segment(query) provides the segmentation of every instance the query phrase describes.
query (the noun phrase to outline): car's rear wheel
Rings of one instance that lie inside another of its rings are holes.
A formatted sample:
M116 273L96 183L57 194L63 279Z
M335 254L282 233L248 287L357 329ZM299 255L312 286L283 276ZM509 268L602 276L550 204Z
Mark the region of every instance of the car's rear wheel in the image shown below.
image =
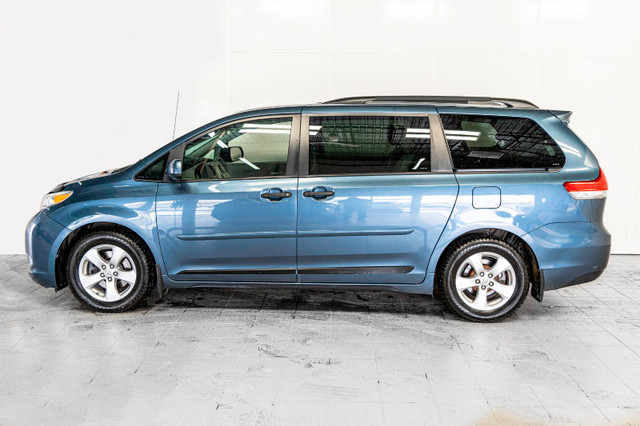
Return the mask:
M444 293L451 308L460 315L472 321L488 322L501 320L515 313L525 300L529 289L529 279L526 264L521 254L514 247L500 240L486 239L475 239L459 245L449 252L441 271L440 280Z
M67 276L71 289L76 298L93 310L105 312L121 312L136 307L148 294L153 273L152 263L149 256L140 244L126 235L115 232L100 232L87 235L75 244L71 250L68 263Z

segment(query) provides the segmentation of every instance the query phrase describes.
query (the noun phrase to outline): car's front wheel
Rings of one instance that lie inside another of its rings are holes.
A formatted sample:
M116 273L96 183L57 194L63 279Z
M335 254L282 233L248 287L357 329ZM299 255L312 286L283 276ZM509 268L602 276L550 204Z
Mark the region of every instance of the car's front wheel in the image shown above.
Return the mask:
M75 244L70 252L67 271L67 276L70 287L75 297L84 304L93 310L105 312L121 312L136 307L148 294L153 271L149 256L140 244L126 235L115 232L100 232L87 235Z
M529 279L526 264L521 254L515 248L503 241L490 239L475 239L459 245L449 252L441 271L440 280L444 293L451 308L460 315L472 321L487 322L501 320L513 314L522 304L526 298L529 288Z

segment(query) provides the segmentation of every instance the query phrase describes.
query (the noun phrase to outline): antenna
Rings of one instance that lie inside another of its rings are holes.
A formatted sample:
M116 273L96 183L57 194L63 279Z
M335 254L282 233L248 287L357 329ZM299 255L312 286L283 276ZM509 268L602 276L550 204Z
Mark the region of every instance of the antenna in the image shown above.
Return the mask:
M179 105L180 92L178 89L177 93L176 106L175 111L174 122L173 131L172 140L175 140L175 136L177 120L178 111Z

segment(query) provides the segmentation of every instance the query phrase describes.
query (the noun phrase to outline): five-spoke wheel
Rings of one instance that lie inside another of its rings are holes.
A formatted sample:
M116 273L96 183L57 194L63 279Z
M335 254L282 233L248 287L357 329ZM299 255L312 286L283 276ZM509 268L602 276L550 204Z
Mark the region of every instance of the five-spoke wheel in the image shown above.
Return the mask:
M490 239L475 239L459 245L449 252L443 267L440 272L439 280L451 308L464 317L476 321L495 321L511 315L523 302L528 292L529 285L527 268L522 256L516 248L502 241Z
M515 273L512 264L499 254L491 252L481 252L473 254L466 259L458 269L456 280L456 289L462 301L472 308L481 311L489 311L499 308L508 302L514 294L515 286Z
M89 234L79 240L71 249L68 265L67 276L71 288L75 296L86 305L95 310L113 312L120 312L134 307L148 294L154 273L152 265L142 243L124 234L106 231Z
M80 262L78 273L81 284L90 296L100 301L115 302L127 296L135 286L137 275L135 266L130 254L120 247L112 244L102 244L91 248L85 253Z

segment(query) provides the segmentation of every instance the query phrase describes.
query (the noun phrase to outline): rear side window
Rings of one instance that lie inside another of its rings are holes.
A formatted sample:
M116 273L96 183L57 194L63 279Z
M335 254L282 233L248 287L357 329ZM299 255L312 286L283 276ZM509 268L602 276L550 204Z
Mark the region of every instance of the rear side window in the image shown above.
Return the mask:
M563 167L565 160L564 154L550 136L534 121L527 118L492 116L442 114L441 118L455 169L502 169L525 168L559 169Z
M430 168L430 133L428 117L360 116L322 116L309 118L309 175L334 174L380 174L418 172L428 172Z

